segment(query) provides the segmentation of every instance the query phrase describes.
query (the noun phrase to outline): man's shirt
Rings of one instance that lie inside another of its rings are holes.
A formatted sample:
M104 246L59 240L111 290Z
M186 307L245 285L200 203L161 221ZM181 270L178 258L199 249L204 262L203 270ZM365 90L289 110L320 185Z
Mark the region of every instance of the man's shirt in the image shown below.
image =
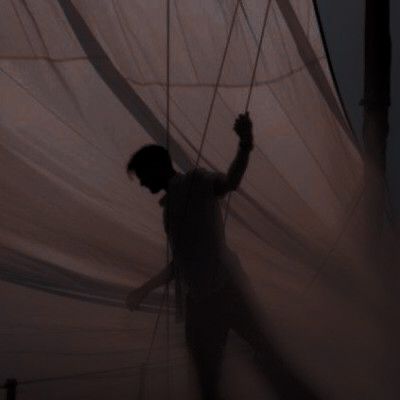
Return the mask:
M184 174L177 173L169 182L168 194L161 199L160 204L163 208L164 227L167 234L172 253L175 270L179 278L186 284L190 294L194 296L202 296L218 290L225 286L238 259L226 246L223 219L219 202L220 200L215 193L216 181L222 179L222 175L201 169L197 169Z

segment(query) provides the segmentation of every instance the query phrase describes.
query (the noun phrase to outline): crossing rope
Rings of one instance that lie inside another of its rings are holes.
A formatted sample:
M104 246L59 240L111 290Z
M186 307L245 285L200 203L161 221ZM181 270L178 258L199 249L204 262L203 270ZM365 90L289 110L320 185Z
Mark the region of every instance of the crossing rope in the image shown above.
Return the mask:
M261 52L265 31L266 27L272 2L272 0L269 0L266 9L263 22L261 34L258 45L256 57L253 69L250 83L247 97L245 105L245 113L247 113L249 109L250 103L255 81L256 73ZM229 214L230 203L232 192L229 192L227 200L226 205L224 220L224 228L226 227L227 221ZM243 3L242 5L242 10L244 11Z
M167 310L169 310L169 281L167 281L164 290L162 298L157 314L152 333L151 339L146 358L141 368L138 395L138 399L145 399L147 396L146 376L148 367L153 350L163 308L166 303ZM169 154L170 150L170 60L171 38L171 13L170 0L166 0L166 148ZM170 373L169 369L170 353L170 317L168 311L166 315L167 331L167 351L166 355L167 371L167 398L170 399ZM166 259L166 265L170 266L170 248L169 237L167 234ZM169 212L168 201L169 201L167 196L167 203L166 207L167 213Z
M197 154L194 170L198 169L209 127L226 59L228 52L235 23L238 14L239 6L243 7L242 0L237 0L230 25L222 57L219 67L216 81L210 103L204 128L202 134L200 145ZM166 148L169 153L170 131L170 61L171 33L170 0L166 0L166 26L167 30L166 41L166 131ZM162 311L165 301L169 309L169 282L167 282L164 290L163 299L160 305L152 333L152 337L146 359L143 364L140 384L139 387L139 399L145 399L146 393L146 376L147 368L152 353ZM261 52L264 35L272 2L272 0L268 0L267 4L262 27L260 39L258 44L256 57L253 68L248 92L245 105L245 112L248 111L254 86L257 68ZM169 313L167 313L167 365L170 358L170 328ZM185 219L192 189L193 183L193 176L190 183L185 206L184 219ZM231 194L229 192L224 220L224 226L226 225L229 209ZM167 233L167 265L169 265L170 259L170 248L169 237ZM168 376L168 388L167 396L170 397L170 376ZM179 271L175 268L175 279L179 282ZM167 214L169 211L167 195Z

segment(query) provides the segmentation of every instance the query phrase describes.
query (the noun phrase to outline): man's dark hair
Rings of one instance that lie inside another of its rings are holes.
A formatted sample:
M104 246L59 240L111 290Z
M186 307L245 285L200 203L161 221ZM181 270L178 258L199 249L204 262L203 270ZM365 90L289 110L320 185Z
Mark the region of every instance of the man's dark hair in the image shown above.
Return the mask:
M168 152L164 147L157 145L146 145L141 148L136 152L132 156L130 160L127 165L127 171L128 175L134 172L135 173L138 171L145 171L150 169L155 170L168 170L173 168L172 163L170 156Z

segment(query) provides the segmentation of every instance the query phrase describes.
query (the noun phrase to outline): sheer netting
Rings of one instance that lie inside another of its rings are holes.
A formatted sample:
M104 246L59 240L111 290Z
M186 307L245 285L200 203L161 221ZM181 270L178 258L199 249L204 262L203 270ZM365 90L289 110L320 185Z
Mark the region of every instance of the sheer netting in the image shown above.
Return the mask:
M165 266L167 246L158 199L126 176L126 164L133 152L146 143L168 144L176 169L183 174L196 166L225 173L235 155L238 139L232 129L235 118L248 107L254 126L255 146L241 187L230 197L226 233L229 246L238 255L261 304L271 334L295 369L325 399L396 399L395 316L392 299L396 241L388 232L383 251L369 245L368 186L364 177L364 164L333 82L312 0L173 0L169 2L129 0L2 0L0 18L0 127L1 131L0 206L1 379L18 379L18 399L195 399L199 397L195 375L186 348L182 323L176 323L173 299L163 289L150 295L139 310L131 313L125 308L126 294ZM257 372L252 352L237 336L230 335L220 387L228 399L265 399L271 387ZM169 37L169 70L165 62Z

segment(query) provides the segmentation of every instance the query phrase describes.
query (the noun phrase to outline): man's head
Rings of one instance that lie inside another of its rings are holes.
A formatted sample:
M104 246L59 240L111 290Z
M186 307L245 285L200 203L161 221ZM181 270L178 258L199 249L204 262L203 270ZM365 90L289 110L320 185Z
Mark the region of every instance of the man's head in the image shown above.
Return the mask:
M173 168L172 162L168 152L164 147L156 145L148 145L143 147L133 154L127 166L127 172L130 177L134 172L140 181L141 185L146 187L153 193L158 193L160 190L167 189L168 181L175 172Z

